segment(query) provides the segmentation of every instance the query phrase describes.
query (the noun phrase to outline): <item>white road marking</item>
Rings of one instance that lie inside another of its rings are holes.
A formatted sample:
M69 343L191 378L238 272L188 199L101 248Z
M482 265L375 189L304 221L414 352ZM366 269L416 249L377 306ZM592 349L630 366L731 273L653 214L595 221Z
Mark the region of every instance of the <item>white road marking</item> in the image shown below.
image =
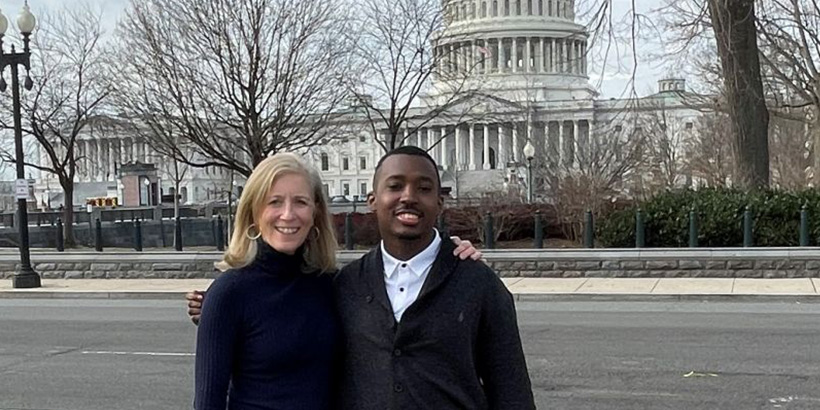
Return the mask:
M184 357L191 357L195 356L195 353L185 353L163 352L136 352L114 351L82 351L81 354L113 355L123 355L146 356L161 356Z

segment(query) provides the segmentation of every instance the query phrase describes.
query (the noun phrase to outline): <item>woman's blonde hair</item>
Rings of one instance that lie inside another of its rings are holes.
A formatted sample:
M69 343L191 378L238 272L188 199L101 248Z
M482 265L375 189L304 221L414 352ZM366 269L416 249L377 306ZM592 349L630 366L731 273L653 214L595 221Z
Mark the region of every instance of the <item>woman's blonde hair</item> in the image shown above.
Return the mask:
M245 266L253 262L257 254L257 246L255 241L248 237L247 232L250 226L258 220L265 205L271 187L282 175L293 174L303 175L309 182L314 202L314 224L305 242L305 262L309 270L317 269L323 272L327 272L337 269L335 256L337 245L336 237L327 203L323 193L321 179L317 171L298 155L291 153L280 153L262 160L250 175L237 206L236 215L230 243L221 260L214 265L221 271Z

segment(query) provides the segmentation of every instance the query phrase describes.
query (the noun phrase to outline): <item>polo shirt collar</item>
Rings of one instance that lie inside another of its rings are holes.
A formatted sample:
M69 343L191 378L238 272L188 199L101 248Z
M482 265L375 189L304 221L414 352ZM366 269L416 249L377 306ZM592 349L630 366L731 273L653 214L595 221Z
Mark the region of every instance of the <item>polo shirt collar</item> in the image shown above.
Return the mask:
M380 243L384 267L384 273L386 278L392 278L396 271L399 264L406 264L411 272L419 278L434 262L438 253L441 243L440 233L434 228L434 237L431 243L426 248L409 260L405 261L400 260L394 257L387 252L384 246L384 241Z

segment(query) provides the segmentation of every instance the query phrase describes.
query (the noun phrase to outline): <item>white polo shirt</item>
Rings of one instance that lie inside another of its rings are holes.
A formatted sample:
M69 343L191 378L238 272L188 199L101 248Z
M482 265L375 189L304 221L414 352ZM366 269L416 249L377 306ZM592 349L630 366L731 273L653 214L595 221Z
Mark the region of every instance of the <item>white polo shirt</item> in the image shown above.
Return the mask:
M386 251L383 240L381 244L381 249L383 260L386 290L397 322L400 322L402 315L411 304L416 300L440 249L441 241L438 231L434 229L435 233L434 238L430 245L410 260L404 261L395 258Z

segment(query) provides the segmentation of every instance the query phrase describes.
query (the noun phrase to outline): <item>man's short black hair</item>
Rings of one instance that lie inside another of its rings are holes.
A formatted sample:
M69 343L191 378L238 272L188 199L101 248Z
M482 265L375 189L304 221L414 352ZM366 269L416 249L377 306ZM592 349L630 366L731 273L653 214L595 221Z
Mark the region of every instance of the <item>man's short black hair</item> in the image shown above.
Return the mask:
M376 178L380 168L385 160L389 157L396 155L404 155L419 156L425 158L432 164L435 171L436 178L438 189L441 190L441 182L438 170L438 167L434 159L429 155L427 151L415 146L401 146L391 150L381 157L377 164L374 174L373 181L373 189L375 192L377 179Z

